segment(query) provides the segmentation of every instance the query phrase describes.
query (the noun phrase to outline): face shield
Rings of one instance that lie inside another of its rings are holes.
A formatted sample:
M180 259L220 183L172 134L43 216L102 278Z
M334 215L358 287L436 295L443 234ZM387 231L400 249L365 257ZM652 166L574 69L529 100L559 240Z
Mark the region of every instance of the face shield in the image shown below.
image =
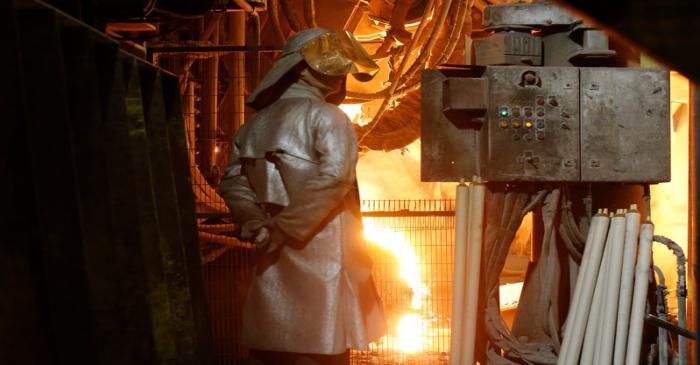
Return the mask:
M310 41L301 48L300 52L307 64L314 70L322 74L330 76L343 76L351 73L358 81L365 82L371 80L375 75L379 69L378 65L373 61L352 34L347 31L327 32Z
M247 104L258 110L274 102L285 89L285 76L303 60L310 68L321 74L329 76L343 76L351 74L360 82L366 82L372 79L379 70L378 65L372 60L352 34L346 31L334 31L318 28L312 28L298 32L287 41L283 50L282 56L260 82L246 100ZM344 97L344 90L342 95L338 95L332 102L336 102Z

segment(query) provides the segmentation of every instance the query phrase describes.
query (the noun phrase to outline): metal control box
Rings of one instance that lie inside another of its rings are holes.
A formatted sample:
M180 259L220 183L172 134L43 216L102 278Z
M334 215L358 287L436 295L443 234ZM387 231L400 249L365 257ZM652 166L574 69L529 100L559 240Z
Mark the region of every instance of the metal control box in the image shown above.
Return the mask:
M650 69L508 66L487 66L424 71L422 82L422 181L456 181L478 175L489 181L610 182L661 182L670 180L669 76L667 71Z

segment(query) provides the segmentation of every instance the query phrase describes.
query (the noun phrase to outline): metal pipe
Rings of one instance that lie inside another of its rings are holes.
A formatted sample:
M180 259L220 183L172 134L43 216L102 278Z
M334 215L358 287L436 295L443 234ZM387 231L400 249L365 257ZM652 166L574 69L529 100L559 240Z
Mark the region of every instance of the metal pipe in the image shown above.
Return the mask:
M236 52L223 58L227 73L227 81L228 87L222 101L221 118L221 126L226 135L230 136L243 125L245 114L245 103L244 105L246 79L245 56L245 52ZM226 43L236 46L244 46L246 39L246 13L240 12L233 12L228 14L227 33L227 38Z
M640 359L643 328L647 298L652 253L651 248L652 244L654 227L652 223L645 223L641 225L639 248L636 269L635 281L630 319L630 326L626 356L626 365L638 365Z
M624 363L629 325L630 308L632 299L634 280L634 269L637 252L637 246L641 216L635 203L630 208L626 215L626 227L624 249L624 256L622 266L622 274L620 288L620 300L618 305L616 330L614 356L613 357L613 364L620 364Z
M206 177L211 177L216 163L217 123L218 101L218 70L219 60L217 56L203 61L203 76L201 92L201 132L200 137L201 155L200 165ZM212 34L211 38L212 42L217 43L219 37L218 26L212 28ZM213 18L212 22L218 22L219 18Z
M237 5L244 11L250 13L254 12L255 9L254 9L252 5L251 5L245 0L233 0L233 2Z
M610 266L612 241L613 237L612 232L612 223L607 233L607 237L605 241L605 247L602 260L597 275L591 308L587 322L580 364L590 365L594 363L597 353L601 346L600 340L601 324L603 307L606 293L607 283L607 278Z
M304 3L304 14L306 22L308 26L314 28L318 27L317 22L316 24L315 4L314 0L305 0Z
M286 42L286 37L282 29L279 16L279 0L270 0L269 6L268 8L270 17L272 21L274 32L278 40L282 43Z
M474 178L469 197L469 225L467 255L467 279L465 291L465 306L464 335L461 346L463 353L461 357L464 364L474 364L475 343L476 339L477 315L479 292L479 287L480 267L483 233L483 227L485 200L485 187L480 178L475 176Z
M367 5L367 0L357 0L353 9L350 15L343 26L343 30L347 30L353 32L359 23L362 17L362 11Z
M280 0L280 4L282 9L283 14L285 17L289 25L294 32L298 32L304 28L300 23L296 15L296 12L293 5L290 0Z
M676 293L678 302L678 319L679 327L683 328L687 328L686 300L687 298L686 273L686 258L682 248L674 241L666 237L658 235L654 235L654 241L664 244L669 249L673 252L677 259L677 272L678 280L676 289ZM679 335L679 365L686 365L688 361L687 346L687 342L685 338Z
M623 255L625 243L626 223L624 211L621 208L612 219L610 233L612 236L610 248L611 252L606 281L606 287L605 300L602 309L603 313L602 317L601 330L599 337L601 345L598 349L598 353L596 359L596 364L609 364L613 356L620 289L621 278L623 262Z
M665 278L662 271L658 266L654 265L653 269L658 277L657 290L657 299L656 312L658 317L663 320L667 320L667 300L666 302L667 288L665 282ZM668 337L667 330L659 326L658 331L658 341L659 365L668 365Z
M578 360L584 336L585 326L588 320L595 285L604 249L604 245L609 223L609 217L600 210L592 217L577 281L574 296L568 313L561 351L557 364L562 365L575 364Z
M450 365L461 365L461 342L464 324L464 309L466 272L468 228L469 218L469 188L462 179L456 190L455 213L455 236L454 259L453 294L453 298L451 322Z
M679 334L687 339L694 340L698 340L699 337L697 333L695 333L683 328L681 328L674 324L663 320L651 314L647 314L645 317L645 322L649 324L653 325L657 327L662 327L666 329L671 332Z
M391 84L387 89L384 99L373 119L369 128L358 139L358 145L360 145L366 136L375 128L389 104L394 93L400 82L401 76L415 47L420 40L422 33L428 22L426 19L433 6L435 0L428 0L424 13L419 24L403 54L403 57L396 72L391 80Z

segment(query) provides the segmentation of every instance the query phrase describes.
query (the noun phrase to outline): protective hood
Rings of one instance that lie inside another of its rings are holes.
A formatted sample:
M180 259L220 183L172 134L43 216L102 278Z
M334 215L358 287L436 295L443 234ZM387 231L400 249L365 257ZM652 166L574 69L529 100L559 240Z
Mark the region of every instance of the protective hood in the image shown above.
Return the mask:
M321 28L312 28L298 32L287 41L283 49L282 56L248 97L246 103L257 110L263 108L276 100L281 94L295 79L289 75L290 71L301 62L305 61L312 69L322 74L333 76L339 76L351 74L360 81L370 81L379 68L356 40L351 33L344 31L332 31Z

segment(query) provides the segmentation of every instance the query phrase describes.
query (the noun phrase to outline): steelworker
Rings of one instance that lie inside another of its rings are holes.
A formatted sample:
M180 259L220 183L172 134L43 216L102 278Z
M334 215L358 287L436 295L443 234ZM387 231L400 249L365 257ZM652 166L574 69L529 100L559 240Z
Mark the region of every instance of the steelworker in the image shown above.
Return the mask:
M368 344L385 333L386 325L383 309L371 275L371 261L363 236L355 167L359 155L354 130L349 119L337 106L344 99L346 75L351 74L361 81L369 80L378 68L350 33L314 28L298 32L287 41L280 59L246 100L258 113L236 133L220 189L243 239L253 242L257 255L255 273L246 301L243 323L243 340L251 349L250 364L349 364L349 349L368 349Z

